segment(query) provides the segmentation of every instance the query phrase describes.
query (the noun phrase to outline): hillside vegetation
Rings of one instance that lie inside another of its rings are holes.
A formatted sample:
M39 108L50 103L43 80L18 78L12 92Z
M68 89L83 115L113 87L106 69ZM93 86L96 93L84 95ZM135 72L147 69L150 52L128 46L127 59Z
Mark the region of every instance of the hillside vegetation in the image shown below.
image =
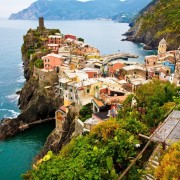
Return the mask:
M142 42L146 44L148 46L153 48L157 48L159 41L163 38L165 38L168 44L168 48L171 49L176 49L179 47L180 43L180 1L178 0L154 0L152 3L145 8L144 9L136 19L134 25L126 34L129 37L126 39L131 40L137 42Z
M161 121L162 122L166 113L173 107L180 105L180 99L178 93L177 95L178 88L168 83L158 81L154 81L139 88L136 97L137 103L137 107L131 107L131 102L134 95L130 95L125 102L117 117L109 120L94 127L90 133L73 139L70 143L66 145L58 155L54 155L51 151L42 159L41 159L33 166L33 170L24 175L24 179L55 179L66 179L70 180L77 179L98 179L96 180L105 179L109 180L112 179L118 179L118 177L137 155L144 146L146 142L137 135L141 133L149 136ZM142 172L142 168L148 157L146 153L146 156L141 157L128 173L127 179L140 179ZM154 148L148 148L148 154L152 149Z

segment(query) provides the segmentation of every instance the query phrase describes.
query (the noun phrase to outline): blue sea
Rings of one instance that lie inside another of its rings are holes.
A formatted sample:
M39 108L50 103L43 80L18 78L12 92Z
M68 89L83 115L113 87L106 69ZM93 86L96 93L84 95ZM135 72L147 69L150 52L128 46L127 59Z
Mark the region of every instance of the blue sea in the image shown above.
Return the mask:
M0 19L0 41L1 39L0 48L0 119L9 117L12 118L16 117L20 112L17 105L18 99L16 92L21 89L25 81L23 74L21 55L21 46L23 42L23 35L25 35L28 29L38 27L38 21L9 20L5 19ZM120 52L127 52L139 55L139 59L132 59L137 62L144 63L144 55L154 54L154 51L147 51L143 50L143 45L125 41L121 41L124 37L121 35L129 29L128 23L117 23L110 21L45 21L45 26L48 28L59 28L63 34L73 34L86 40L84 41L96 47L100 50L102 55ZM24 173L31 168L33 158L41 149L47 137L54 127L54 124L44 124L28 130L19 134L16 136L7 140L0 142L0 180L16 180L21 179L20 175Z

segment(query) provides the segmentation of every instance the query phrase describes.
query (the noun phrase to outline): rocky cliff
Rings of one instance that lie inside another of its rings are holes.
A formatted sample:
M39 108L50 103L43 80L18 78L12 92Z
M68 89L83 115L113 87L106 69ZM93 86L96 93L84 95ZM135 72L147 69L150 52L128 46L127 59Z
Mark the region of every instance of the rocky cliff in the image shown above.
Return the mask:
M165 38L168 44L168 48L169 50L178 48L180 44L180 16L179 12L180 6L179 0L153 0L151 3L140 12L139 16L137 16L132 24L132 26L129 30L125 35L127 36L127 40L146 44L146 48L150 49L154 49L157 48L159 41L163 38Z
M67 117L62 127L62 130L55 129L48 137L44 146L40 153L36 156L36 159L40 159L41 158L45 155L46 155L49 150L53 151L55 153L59 153L59 152L63 146L70 142L71 139L75 130L75 126L76 108L73 106L69 106L69 111L67 115Z
M42 49L43 42L40 37L48 33L57 32L57 30L50 30L44 29L43 31L35 30L29 30L24 37L24 43L22 47L22 54L24 66L24 75L26 79L26 83L20 92L19 105L21 110L21 114L17 118L13 119L5 119L0 122L0 140L13 136L21 130L20 127L23 124L27 124L38 121L38 120L50 118L55 116L55 112L58 107L62 103L60 99L56 94L53 88L47 92L46 91L43 84L39 82L38 78L33 76L33 68L35 63L43 54L47 54L49 52L45 49ZM39 51L41 48L41 54ZM49 84L53 86L53 84Z

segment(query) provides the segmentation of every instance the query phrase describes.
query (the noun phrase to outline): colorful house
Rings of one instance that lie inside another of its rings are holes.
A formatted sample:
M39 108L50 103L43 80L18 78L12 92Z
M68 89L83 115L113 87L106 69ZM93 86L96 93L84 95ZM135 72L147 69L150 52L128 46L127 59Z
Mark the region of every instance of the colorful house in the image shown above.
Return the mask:
M170 73L174 73L175 69L175 64L174 64L169 61L165 61L164 60L163 65L168 67L172 70L171 71Z
M59 45L57 44L49 44L47 45L49 50L53 53L57 54L58 53Z
M108 76L112 77L117 76L118 76L118 73L121 68L122 70L122 68L124 65L122 63L118 62L112 62L108 64Z
M67 34L66 36L65 34L65 39L71 39L76 40L76 36L71 34Z
M155 55L150 55L152 56L145 56L145 63L146 67L151 67L157 65L158 59L159 58Z
M100 70L95 68L89 68L87 67L81 70L85 72L88 74L88 78L95 78L99 77L100 73Z
M134 77L134 78L140 76L138 77L142 77L146 78L146 68L144 66L137 64L138 65L134 65L126 66L122 68L125 72L125 74L129 76Z
M49 54L47 55L42 57L42 59L44 62L44 69L50 70L52 69L59 68L59 66L61 66L63 62L64 61L63 56L56 54L51 53L53 54Z
M55 35L52 35L48 36L48 43L51 44L56 44L60 45L62 43L63 39L61 35L59 34Z

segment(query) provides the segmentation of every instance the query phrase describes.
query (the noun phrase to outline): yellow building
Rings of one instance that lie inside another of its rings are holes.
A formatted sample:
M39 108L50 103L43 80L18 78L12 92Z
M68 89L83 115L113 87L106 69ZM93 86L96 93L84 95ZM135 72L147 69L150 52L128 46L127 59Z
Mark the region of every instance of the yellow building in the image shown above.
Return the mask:
M158 50L158 54L166 53L167 45L167 43L165 39L163 38L159 43Z

